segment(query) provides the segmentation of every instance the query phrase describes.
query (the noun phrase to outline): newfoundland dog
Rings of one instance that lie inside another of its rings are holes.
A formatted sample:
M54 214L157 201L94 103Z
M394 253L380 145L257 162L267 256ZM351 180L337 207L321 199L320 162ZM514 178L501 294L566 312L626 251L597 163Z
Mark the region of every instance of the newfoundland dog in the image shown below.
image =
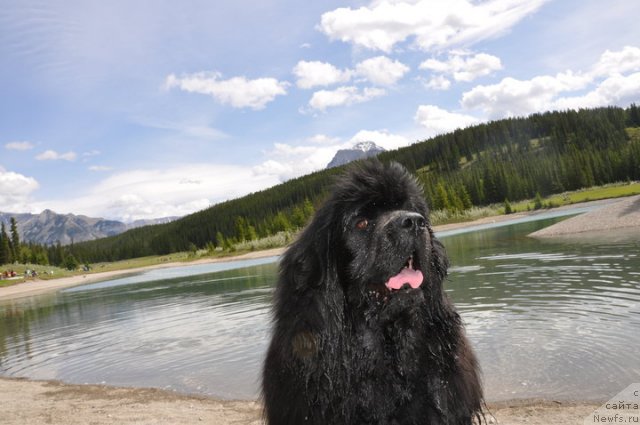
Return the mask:
M465 336L461 320L443 289L448 263L443 245L435 238L428 219L428 210L420 185L400 164L385 165L375 160L359 163L338 181L326 202L281 259L279 280L275 293L272 337L264 365L262 388L266 422L270 425L315 424L319 425L386 424L469 424L482 419L482 391L476 359Z

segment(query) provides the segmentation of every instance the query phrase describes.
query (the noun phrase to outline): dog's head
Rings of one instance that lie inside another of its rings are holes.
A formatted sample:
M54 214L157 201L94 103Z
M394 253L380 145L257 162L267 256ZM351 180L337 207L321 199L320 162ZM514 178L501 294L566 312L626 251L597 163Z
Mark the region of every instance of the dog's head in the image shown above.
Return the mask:
M341 177L333 188L330 196L289 252L297 257L298 281L319 285L334 285L343 291L347 302L361 304L372 300L381 306L400 293L437 299L441 296L442 282L447 272L447 262L443 247L433 236L428 216L428 210L421 187L413 176L397 163L385 165L375 159L355 164Z

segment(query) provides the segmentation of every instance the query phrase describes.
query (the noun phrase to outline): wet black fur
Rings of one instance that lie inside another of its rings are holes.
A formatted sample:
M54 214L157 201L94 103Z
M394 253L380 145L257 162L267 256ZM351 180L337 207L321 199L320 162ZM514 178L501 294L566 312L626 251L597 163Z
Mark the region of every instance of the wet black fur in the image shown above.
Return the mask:
M268 425L295 424L469 424L481 418L482 392L477 363L465 335L460 318L443 290L448 264L443 246L433 235L422 190L414 178L399 164L384 165L377 161L367 161L353 168L337 182L328 199L299 237L287 250L280 262L280 276L275 295L273 334L263 370L263 398ZM389 292L384 285L388 278L398 273L411 255L424 276L422 287ZM416 217L419 213L426 221L417 226L403 225L403 217ZM355 224L367 218L367 225L363 230Z

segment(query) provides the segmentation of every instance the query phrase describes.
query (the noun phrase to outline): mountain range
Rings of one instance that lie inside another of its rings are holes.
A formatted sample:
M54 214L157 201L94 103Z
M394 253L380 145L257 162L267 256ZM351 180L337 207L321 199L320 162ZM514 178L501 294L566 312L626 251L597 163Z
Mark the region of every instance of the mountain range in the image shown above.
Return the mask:
M176 219L178 217L171 217L148 220L138 220L128 224L118 221L71 214L59 214L47 209L38 214L20 213L10 213L0 212L0 222L4 222L8 233L10 218L15 218L19 234L22 241L50 245L55 244L59 241L63 245L117 235L131 229L147 225L167 223Z

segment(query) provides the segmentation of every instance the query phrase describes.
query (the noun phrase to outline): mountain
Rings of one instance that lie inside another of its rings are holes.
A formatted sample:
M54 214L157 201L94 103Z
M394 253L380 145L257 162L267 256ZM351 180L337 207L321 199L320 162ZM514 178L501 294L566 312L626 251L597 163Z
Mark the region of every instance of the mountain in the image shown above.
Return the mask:
M350 149L346 149L338 150L334 157L326 168L331 168L341 166L353 161L378 155L380 153L385 151L385 149L376 145L374 142L368 141L363 142L359 142Z
M4 222L8 233L10 219L15 217L20 237L22 241L50 245L55 244L59 241L63 245L117 235L133 228L154 224L169 223L174 217L150 220L139 220L127 225L119 221L88 217L83 215L65 214L58 214L48 209L39 214L17 214L0 212L0 222Z

